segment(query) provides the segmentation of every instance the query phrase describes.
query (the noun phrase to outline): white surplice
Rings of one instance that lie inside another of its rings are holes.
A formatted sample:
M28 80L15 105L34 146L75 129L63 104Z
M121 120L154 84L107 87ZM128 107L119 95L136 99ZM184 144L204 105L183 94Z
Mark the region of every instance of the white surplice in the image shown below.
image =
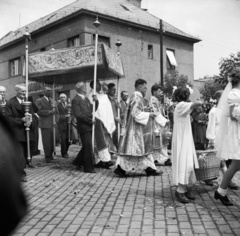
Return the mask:
M196 154L195 147L193 139L192 130L190 119L191 108L192 102L179 102L175 108L174 113L174 122L172 142L172 166L173 184L178 185L179 183L185 185L192 183L196 181L196 175L195 177L194 167L199 168L198 162Z
M95 113L95 117L99 119L103 122L103 124L107 130L110 136L112 136L112 134L116 128L111 104L107 95L105 94L97 93L96 91L96 96L98 100L98 107ZM99 161L106 162L111 161L111 156L109 152L108 148L102 150L97 153L95 153L95 161L96 163L101 162ZM88 94L87 96L91 103L93 103L93 97L92 99L93 91L92 89Z

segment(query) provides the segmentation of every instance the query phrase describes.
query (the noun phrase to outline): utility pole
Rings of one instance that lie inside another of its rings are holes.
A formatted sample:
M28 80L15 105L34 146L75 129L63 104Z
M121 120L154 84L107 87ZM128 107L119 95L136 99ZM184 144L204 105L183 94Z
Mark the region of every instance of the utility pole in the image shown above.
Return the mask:
M163 78L163 28L162 19L160 19L160 83L163 90L164 83Z

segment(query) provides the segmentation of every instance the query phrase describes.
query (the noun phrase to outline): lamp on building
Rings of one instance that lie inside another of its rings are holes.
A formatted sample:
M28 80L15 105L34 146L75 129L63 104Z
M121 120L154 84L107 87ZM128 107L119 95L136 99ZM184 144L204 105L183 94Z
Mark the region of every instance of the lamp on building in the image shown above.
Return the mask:
M118 38L118 40L115 44L117 47L117 53L119 57L120 55L120 47L122 44L120 40Z
M120 79L118 75L117 86L117 99L119 105L120 103ZM115 44L117 47L117 53L119 57L120 55L120 48L122 44L120 40L118 39L116 43ZM120 138L120 123L118 123L118 141ZM120 109L118 105L118 118L120 118Z
M31 41L31 36L28 30L28 27L26 27L26 30L23 36L25 39L25 49L26 67L26 74L25 72L26 78L26 102L25 100L22 104L24 108L25 114L25 122L24 124L26 127L27 143L27 159L30 163L31 160L30 147L30 135L29 137L30 130L30 126L32 121L32 117L30 113L31 102L29 101L28 100L28 46L30 39Z
M98 20L98 16L97 16L95 21L93 22L93 26L94 25L96 29L95 40L95 55L94 72L94 83L93 92L93 96L96 96L96 88L97 72L97 65L98 57L97 59L98 55L98 28L99 28L101 24ZM94 149L94 144L95 128L95 107L96 105L94 100L93 102L93 114L92 121L93 119L92 136L92 146Z

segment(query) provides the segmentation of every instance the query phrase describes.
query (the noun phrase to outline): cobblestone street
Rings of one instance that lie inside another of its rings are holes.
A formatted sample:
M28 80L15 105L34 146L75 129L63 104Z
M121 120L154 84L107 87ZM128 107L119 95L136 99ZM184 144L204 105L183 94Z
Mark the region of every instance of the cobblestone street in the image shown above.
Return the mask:
M186 235L210 236L225 235L240 235L240 204L239 200L240 190L234 191L229 191L230 198L234 201L235 205L231 207L225 207L218 201L214 200L213 195L218 183L211 187L198 182L193 188L196 196L196 201L185 205L177 202L174 196L175 187L171 186L171 167L158 167L164 171L163 176L151 177L146 177L145 173L130 173L130 178L120 178L115 176L112 170L96 169L97 174L89 174L75 169L71 162L79 150L79 146L74 145L70 147L70 158L64 159L60 157L58 146L56 159L54 163L46 164L42 155L35 157L33 162L37 168L27 169L28 181L23 184L27 194L30 206L28 215L23 219L13 236L31 236L64 235L69 236L73 235L86 236L136 236L140 235L149 236L159 236L166 235L171 236ZM239 175L233 180L240 185Z

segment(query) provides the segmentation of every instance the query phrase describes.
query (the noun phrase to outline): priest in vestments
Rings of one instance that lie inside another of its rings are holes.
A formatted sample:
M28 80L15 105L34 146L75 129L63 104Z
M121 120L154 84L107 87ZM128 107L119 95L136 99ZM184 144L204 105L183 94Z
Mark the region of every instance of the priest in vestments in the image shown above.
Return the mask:
M158 84L154 84L151 89L152 96L151 97L149 101L149 106L152 112L153 111L156 115L156 116L154 120L154 133L153 137L154 143L153 150L153 154L155 165L171 165L171 161L169 157L167 147L168 149L169 139L168 141L170 128L169 127L169 122L164 116L163 108L161 102L160 102L162 94L161 86Z
M131 96L124 119L124 130L121 134L119 145L118 153L118 157L116 163L116 168L114 172L117 175L121 177L127 177L126 172L131 170L140 171L145 171L147 175L158 175L162 173L157 172L153 157L153 120L155 116L155 113L149 112L149 108L143 105L145 104L144 97L147 90L146 81L142 79L138 79L135 83L135 93Z

